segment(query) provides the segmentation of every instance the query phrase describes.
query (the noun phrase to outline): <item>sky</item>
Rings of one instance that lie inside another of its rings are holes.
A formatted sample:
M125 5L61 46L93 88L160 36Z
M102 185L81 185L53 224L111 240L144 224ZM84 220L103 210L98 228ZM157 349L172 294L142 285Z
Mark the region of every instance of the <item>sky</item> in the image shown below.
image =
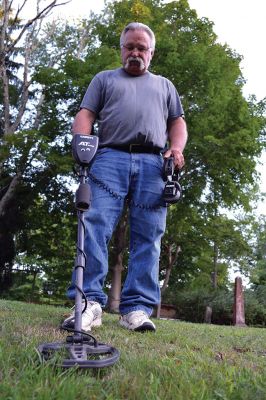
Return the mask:
M247 81L244 90L244 95L255 94L259 101L266 96L266 84L264 76L266 69L266 54L265 49L266 27L265 21L266 15L266 0L253 0L252 3L242 0L188 0L191 8L195 9L199 17L206 17L214 23L214 31L218 36L219 43L226 43L244 58L241 64L243 74ZM69 1L69 3L56 8L53 14L70 19L89 16L90 11L99 12L104 8L104 0L57 0L61 3ZM33 11L36 0L27 0L27 13L29 17ZM50 4L52 0L41 0L41 4L46 5ZM15 3L21 4L23 0L16 0Z
M219 43L226 43L239 54L244 57L240 65L246 83L243 89L243 94L247 97L251 94L255 94L258 100L262 100L266 95L266 81L265 77L266 65L266 53L265 49L266 29L265 19L266 17L266 0L252 0L252 2L241 0L188 0L190 7L196 10L198 17L206 17L214 23L213 30L217 34ZM67 4L57 8L54 14L70 19L89 16L90 11L99 12L104 8L104 0L72 0ZM262 165L258 166L258 170L261 174L261 191L266 193L266 174L263 170L266 164L266 151L261 159ZM32 4L35 4L35 0L28 0L28 13L33 10ZM259 213L266 214L266 206L262 203L259 207ZM42 0L42 5L50 4L51 0ZM21 5L22 0L15 1ZM60 0L63 2L68 0Z

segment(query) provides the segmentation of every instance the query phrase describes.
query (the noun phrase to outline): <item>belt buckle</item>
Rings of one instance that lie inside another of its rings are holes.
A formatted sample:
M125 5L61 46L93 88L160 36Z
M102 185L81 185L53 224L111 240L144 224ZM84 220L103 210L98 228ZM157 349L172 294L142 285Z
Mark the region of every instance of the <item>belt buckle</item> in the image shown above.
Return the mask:
M134 147L140 147L143 145L139 144L130 144L129 146L129 150L130 154L132 152L134 152Z

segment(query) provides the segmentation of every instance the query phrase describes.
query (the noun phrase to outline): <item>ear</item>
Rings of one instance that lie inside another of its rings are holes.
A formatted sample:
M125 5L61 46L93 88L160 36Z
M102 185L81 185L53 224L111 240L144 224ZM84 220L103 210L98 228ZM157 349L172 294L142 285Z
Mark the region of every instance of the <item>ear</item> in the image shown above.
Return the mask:
M154 48L151 52L151 59L152 59L154 55L155 50Z

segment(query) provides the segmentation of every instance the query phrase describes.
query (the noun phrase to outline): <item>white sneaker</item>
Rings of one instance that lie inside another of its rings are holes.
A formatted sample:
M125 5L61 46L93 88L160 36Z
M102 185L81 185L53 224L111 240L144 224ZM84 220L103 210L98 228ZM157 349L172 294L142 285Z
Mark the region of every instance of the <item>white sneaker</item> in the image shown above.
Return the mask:
M135 331L141 331L139 332L148 331L155 331L156 329L154 323L150 320L148 316L145 312L141 310L136 310L138 311L133 311L129 313L122 316L121 317L119 321L120 325L127 329Z
M94 301L88 301L86 310L82 313L82 316L81 329L85 331L91 331L91 328L94 327L101 326L102 322L101 318L102 314L102 309L99 303ZM63 327L68 328L74 329L75 319L75 309L74 309L70 316L64 320L63 324ZM83 302L83 308L86 302Z

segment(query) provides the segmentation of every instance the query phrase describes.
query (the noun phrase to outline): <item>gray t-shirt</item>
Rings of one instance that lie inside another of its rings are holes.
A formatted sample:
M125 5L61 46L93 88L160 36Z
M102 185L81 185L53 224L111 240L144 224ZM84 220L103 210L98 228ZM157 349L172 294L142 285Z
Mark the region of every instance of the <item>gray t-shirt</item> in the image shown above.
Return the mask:
M98 73L91 82L81 103L81 108L85 108L96 113L99 126L99 146L118 145L132 143L142 143L148 145L152 145L164 148L167 138L167 120L175 119L183 115L183 110L179 96L173 84L166 78L147 72L139 76L132 76L125 72L123 68L105 71Z

